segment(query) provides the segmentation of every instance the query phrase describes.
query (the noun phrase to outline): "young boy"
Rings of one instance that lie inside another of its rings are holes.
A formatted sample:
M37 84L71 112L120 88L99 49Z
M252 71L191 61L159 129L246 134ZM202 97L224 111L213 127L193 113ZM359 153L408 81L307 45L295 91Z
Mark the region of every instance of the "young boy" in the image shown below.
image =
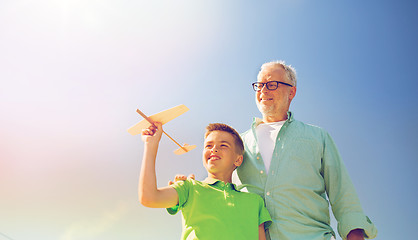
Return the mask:
M162 125L158 123L142 131L142 139L144 143L144 152L139 182L139 200L145 207L160 208L166 208L171 215L182 209L183 225L182 239L206 239L210 240L235 239L266 239L265 230L271 223L271 218L260 195L238 191L235 185L231 183L232 173L243 162L243 143L238 133L232 128L227 125L217 123L208 125L206 129L203 154L203 164L209 176L202 182L192 179L188 179L163 188L157 188L156 182L155 165L157 151L162 132Z

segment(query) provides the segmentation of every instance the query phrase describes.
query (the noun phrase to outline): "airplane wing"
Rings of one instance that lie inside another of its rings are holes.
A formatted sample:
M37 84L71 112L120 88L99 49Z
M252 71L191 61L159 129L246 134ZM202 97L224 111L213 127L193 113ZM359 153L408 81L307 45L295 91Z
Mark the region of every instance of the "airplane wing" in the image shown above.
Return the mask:
M190 151L194 149L195 147L196 149L196 145L192 145L184 144L183 146L175 150L174 152L176 155L180 155Z
M189 110L186 106L182 104L177 106L161 112L148 117L153 122L160 122L164 124L176 118L184 113ZM129 132L132 136L133 135L141 134L142 130L149 127L151 125L148 121L144 119L128 129L128 134Z

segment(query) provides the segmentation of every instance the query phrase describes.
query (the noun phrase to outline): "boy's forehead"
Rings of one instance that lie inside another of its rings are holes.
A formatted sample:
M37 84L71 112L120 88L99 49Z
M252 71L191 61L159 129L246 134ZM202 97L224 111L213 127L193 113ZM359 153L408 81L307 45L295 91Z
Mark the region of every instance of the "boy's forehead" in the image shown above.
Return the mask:
M233 141L233 136L231 133L223 131L217 130L210 132L205 139L205 142L212 141L216 141L229 142Z

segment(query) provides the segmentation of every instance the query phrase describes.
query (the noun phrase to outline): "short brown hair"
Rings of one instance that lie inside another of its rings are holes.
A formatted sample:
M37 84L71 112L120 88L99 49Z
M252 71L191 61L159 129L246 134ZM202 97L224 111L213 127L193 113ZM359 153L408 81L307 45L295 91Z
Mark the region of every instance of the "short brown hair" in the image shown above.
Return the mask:
M243 155L244 153L244 147L243 142L240 136L237 131L233 128L226 124L220 123L211 123L206 127L205 138L212 132L215 131L223 131L231 134L233 137L235 141L235 143L236 149L238 154Z

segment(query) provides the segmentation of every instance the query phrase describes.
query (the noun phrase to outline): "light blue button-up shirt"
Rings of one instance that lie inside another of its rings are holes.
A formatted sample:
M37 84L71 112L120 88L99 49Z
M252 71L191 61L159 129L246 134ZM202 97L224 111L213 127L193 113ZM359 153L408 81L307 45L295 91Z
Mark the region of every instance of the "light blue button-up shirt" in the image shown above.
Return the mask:
M245 152L243 164L236 171L241 182L246 185L249 192L257 193L263 197L267 208L274 222L269 229L270 238L274 240L328 240L335 234L330 226L329 203L331 204L333 213L338 223L338 232L344 240L350 231L357 228L364 229L366 237L373 238L377 236L377 230L368 217L364 214L354 187L333 141L329 134L321 128L303 123L293 119L292 113L288 112L288 119L284 124L277 137L269 172L265 173L265 166L259 150L255 127L261 123L261 119L255 118L251 129L241 135L245 146Z

